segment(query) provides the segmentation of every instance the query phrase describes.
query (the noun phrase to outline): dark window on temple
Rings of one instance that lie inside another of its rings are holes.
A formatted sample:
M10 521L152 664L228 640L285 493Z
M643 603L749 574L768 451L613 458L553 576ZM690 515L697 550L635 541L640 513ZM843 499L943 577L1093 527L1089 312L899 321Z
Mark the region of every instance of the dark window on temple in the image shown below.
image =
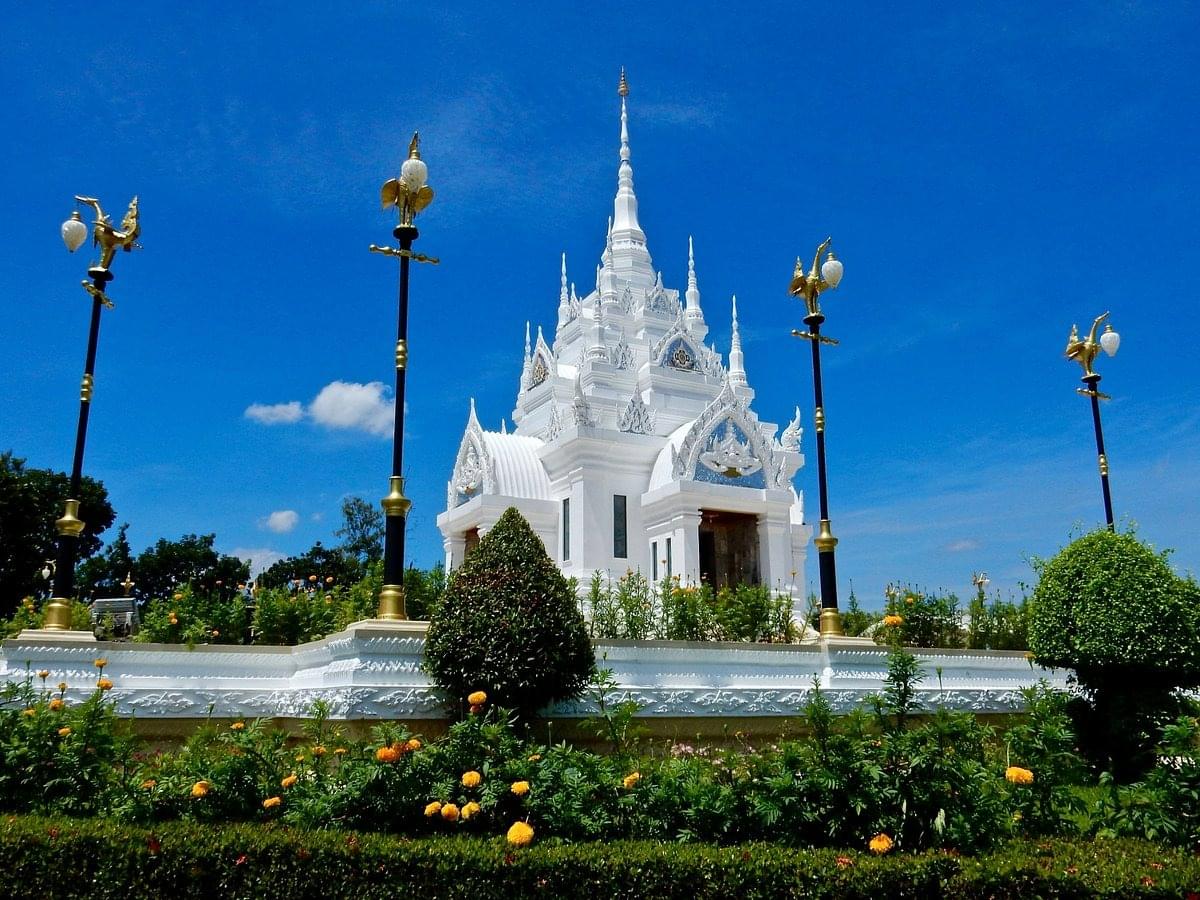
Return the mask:
M614 495L613 502L613 554L615 558L627 558L627 498L623 495Z
M657 554L658 550L658 544L656 541L651 543L652 573L652 580L657 582L659 577L659 563Z
M666 540L666 577L670 578L672 575L672 539L668 537Z
M562 557L564 562L570 559L570 502L569 498L562 499Z

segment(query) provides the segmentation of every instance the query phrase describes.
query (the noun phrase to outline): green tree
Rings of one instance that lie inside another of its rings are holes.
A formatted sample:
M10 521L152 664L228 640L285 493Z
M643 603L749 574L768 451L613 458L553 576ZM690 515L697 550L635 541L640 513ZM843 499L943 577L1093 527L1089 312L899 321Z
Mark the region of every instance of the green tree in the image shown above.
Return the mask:
M1075 540L1050 560L1034 560L1039 579L1030 601L1029 644L1036 661L1045 666L1071 668L1082 694L1074 708L1082 748L1095 764L1111 769L1119 780L1129 780L1153 763L1153 749L1159 729L1182 711L1178 690L1200 686L1200 589L1194 581L1175 576L1164 553L1157 553L1132 535L1100 530Z
M123 583L127 576L132 576L135 566L135 560L127 538L128 522L119 526L117 536L107 544L103 552L81 563L77 570L76 581L77 589L81 597L113 597L122 596L124 592Z
M438 685L448 692L453 707L459 709L466 695L475 690L485 690L494 702L530 716L551 702L580 695L594 670L594 655L572 586L549 557L542 542L516 508L509 508L455 571L441 603L434 612L427 635L425 665Z
M240 559L220 553L214 549L215 534L200 535L188 534L176 541L161 539L138 555L133 565L133 578L136 583L135 594L141 598L163 598L171 596L177 588L189 585L195 593L214 594L224 598L231 597L249 577L249 564Z
M347 556L357 560L365 567L383 558L384 538L385 531L383 514L380 510L360 497L355 496L344 499L342 505L343 526L334 533L345 540L339 549Z
M261 574L259 583L265 587L284 587L290 582L300 581L305 584L336 585L346 585L359 581L364 575L357 562L337 548L327 548L319 541L305 553L278 561Z
M0 615L10 615L23 598L46 588L46 583L40 573L47 560L55 556L57 537L54 522L62 515L69 488L69 478L66 474L47 469L27 468L24 461L8 450L0 455ZM85 476L81 483L79 516L86 524L79 541L78 559L85 559L96 553L101 545L100 535L112 525L115 515L103 484Z

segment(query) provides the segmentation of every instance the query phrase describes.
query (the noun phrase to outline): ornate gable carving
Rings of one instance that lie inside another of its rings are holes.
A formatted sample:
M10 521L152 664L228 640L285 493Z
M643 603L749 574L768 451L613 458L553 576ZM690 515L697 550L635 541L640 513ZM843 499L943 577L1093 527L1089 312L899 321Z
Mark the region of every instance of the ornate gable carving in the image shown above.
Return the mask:
M564 422L557 403L552 401L551 406L550 419L549 423L542 433L542 439L548 443L557 439L561 433L564 427Z
M719 354L695 340L687 326L680 310L672 327L655 345L651 352L651 359L659 366L685 371L694 371L714 377L723 377L725 373Z
M468 423L458 451L454 468L448 487L447 508L452 509L481 494L494 491L494 469L472 401Z
M540 327L539 326L537 341L532 357L529 378L529 389L534 388L543 383L555 372L555 356L545 340Z
M744 401L736 396L727 379L721 392L703 411L672 455L672 476L677 479L709 482L772 489L788 487L790 481L783 476L782 463Z
M609 358L612 365L617 369L626 370L633 368L634 358L633 350L628 343L623 327L619 332L619 340L616 346L609 349Z
M639 434L653 434L655 426L656 416L653 410L643 401L640 390L635 390L629 404L619 418L618 425L620 431Z

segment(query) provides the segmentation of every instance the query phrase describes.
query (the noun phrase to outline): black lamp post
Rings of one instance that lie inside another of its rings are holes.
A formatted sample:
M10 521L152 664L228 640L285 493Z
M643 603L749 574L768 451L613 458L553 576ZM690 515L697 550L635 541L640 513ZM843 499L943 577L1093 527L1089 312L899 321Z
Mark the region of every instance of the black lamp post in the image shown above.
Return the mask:
M818 299L823 290L837 287L843 274L843 267L830 250L824 263L819 262L821 255L829 249L832 239L827 239L817 248L810 271L806 274L798 257L789 290L790 294L806 301L807 314L802 321L810 328L807 332L793 330L792 335L811 341L815 404L814 414L816 437L820 515L818 536L813 540L818 552L821 599L820 632L822 636L842 636L844 632L838 607L835 560L834 552L837 542L832 533L829 515L825 442L825 418L820 358L821 344L837 344L836 340L819 333L825 318L820 309Z
M1094 320L1093 325L1087 339L1079 339L1077 326L1073 325L1066 348L1066 356L1080 364L1085 372L1081 379L1086 387L1077 389L1078 393L1090 397L1106 521L1109 531L1115 530L1109 481L1109 469L1103 438L1099 401L1112 399L1097 389L1101 376L1093 370L1093 364L1101 348L1110 357L1114 356L1119 348L1120 336L1108 323L1103 333L1097 338L1098 327L1110 314L1106 312Z
M407 331L410 261L437 263L437 259L413 253L410 247L420 234L414 224L414 216L430 204L434 192L427 184L427 167L419 154L419 136L414 134L399 177L386 182L380 190L383 208L398 208L400 220L392 232L399 244L399 248L370 245L370 251L399 257L400 265L397 339L395 351L395 412L392 462L389 493L381 502L385 515L384 575L378 610L378 619L398 621L407 619L404 592L404 550L406 517L412 502L403 494L403 441L406 369L408 356Z
M48 630L65 631L71 628L70 600L74 595L74 574L80 538L86 523L78 518L84 452L94 384L94 376L101 311L102 307L114 308L104 290L113 277L110 267L117 248L129 251L138 247L136 240L140 234L138 199L134 197L119 229L114 227L96 199L76 196L76 201L94 209L96 216L93 228L94 245L101 247L100 261L88 269L90 281L84 280L82 285L92 298L92 306L88 342L80 391L80 406L68 497L63 516L55 521L58 537L56 557L53 568L54 584L43 627ZM77 211L62 225L62 237L69 251L76 251L87 237L88 230Z

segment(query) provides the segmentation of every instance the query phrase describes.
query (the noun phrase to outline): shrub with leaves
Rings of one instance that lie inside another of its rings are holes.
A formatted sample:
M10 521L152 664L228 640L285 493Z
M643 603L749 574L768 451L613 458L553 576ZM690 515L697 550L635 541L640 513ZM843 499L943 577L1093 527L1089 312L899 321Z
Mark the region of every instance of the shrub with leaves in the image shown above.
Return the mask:
M143 613L141 627L136 639L141 642L199 644L240 644L244 642L248 623L248 616L244 599L240 594L224 595L218 592L199 590L188 584L174 591L169 598L151 601Z
M1082 748L1097 766L1110 769L1119 781L1129 781L1150 767L1159 730L1183 711L1175 690L1200 686L1200 589L1194 581L1175 576L1164 553L1157 553L1132 535L1100 530L1075 540L1050 560L1033 562L1040 578L1031 599L1030 648L1039 665L1072 669L1084 696L1075 709Z
M594 669L594 655L572 586L547 554L542 542L516 508L508 509L453 574L445 594L431 621L426 642L425 665L437 684L446 691L457 709L462 697L482 689L499 705L517 710L526 718L553 701L579 696Z
M881 630L875 631L877 643L890 643L897 634L902 645L920 647L959 648L966 644L958 596L921 590L909 585L889 585L884 592L887 598L885 610L887 616L900 616L903 620L898 627L898 632Z

